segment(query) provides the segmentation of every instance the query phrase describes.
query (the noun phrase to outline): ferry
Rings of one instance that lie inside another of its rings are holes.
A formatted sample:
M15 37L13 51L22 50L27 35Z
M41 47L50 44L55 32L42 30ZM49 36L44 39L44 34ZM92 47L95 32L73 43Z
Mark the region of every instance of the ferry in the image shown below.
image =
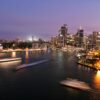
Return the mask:
M23 64L19 66L18 66L13 70L16 71L20 69L26 68L27 67L36 65L44 63L48 61L48 59L44 59L44 60L37 61L32 63L27 64Z
M5 59L0 59L0 63L3 62L7 62L14 61L21 60L21 58L3 58Z
M91 89L91 88L87 83L80 81L76 79L67 78L67 79L60 82L60 84L65 86L77 89L86 91L90 91Z

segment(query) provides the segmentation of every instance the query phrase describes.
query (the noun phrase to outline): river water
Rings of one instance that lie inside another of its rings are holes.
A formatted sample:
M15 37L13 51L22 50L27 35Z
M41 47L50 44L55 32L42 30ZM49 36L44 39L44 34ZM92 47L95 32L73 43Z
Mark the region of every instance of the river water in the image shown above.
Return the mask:
M57 51L48 52L44 51L37 51L33 52L33 51L20 52L4 53L0 53L0 58L15 57L21 57L22 59L23 60L8 62L0 63L0 100L99 100L100 94L98 93L90 93L81 91L66 87L61 86L59 83L61 81L67 78L68 77L78 79L87 83L93 88L97 90L100 90L100 73L99 71L95 71L91 69L81 66L76 63L77 62L77 58L74 55L74 53L68 52L63 52L59 50ZM17 71L14 71L13 69L22 64L26 64L42 60L44 59L48 59L48 61L44 63L33 66L28 67Z

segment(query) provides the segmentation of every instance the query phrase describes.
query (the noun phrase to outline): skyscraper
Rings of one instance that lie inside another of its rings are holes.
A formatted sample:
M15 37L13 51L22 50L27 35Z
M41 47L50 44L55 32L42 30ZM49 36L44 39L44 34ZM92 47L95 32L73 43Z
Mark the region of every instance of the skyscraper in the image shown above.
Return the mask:
M65 25L61 26L60 30L59 30L61 38L62 38L62 41L63 47L67 44L67 40L68 28L66 26L68 25L64 24Z
M100 32L98 32L96 38L96 45L97 49L99 49L100 51Z
M77 42L79 47L82 47L83 45L84 32L84 30L80 27L77 32L77 38L78 36Z

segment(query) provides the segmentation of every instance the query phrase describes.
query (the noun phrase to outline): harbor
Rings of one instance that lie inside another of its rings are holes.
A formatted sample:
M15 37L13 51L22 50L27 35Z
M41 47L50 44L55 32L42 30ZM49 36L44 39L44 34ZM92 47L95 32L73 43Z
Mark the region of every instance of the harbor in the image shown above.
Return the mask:
M76 56L78 59L77 63L83 66L88 67L95 70L100 70L100 56L99 58L100 52L99 51L93 50L92 51L88 51L88 52L82 54L81 52L81 54L79 53L78 52Z
M17 100L19 99L19 96L21 96L28 99L29 97L29 96L34 99L34 98L39 100L42 98L47 98L48 99L55 96L58 100L62 100L61 99L65 100L65 98L72 99L73 99L72 95L75 95L74 99L77 98L79 98L83 100L86 98L90 99L89 94L92 93L94 94L94 92L89 92L81 90L82 89L71 88L64 86L65 87L58 83L67 78L65 77L71 77L72 79L76 79L86 83L93 86L91 88L97 89L99 88L98 83L99 85L99 73L94 72L96 71L89 70L91 71L84 69L84 71L81 67L80 70L78 67L76 56L72 54L74 53L64 52L61 50L55 50L57 51L49 52L49 53L44 51L42 52L38 52L38 51L34 53L35 52L16 52L16 56L11 54L10 56L13 57L22 57L22 59L17 61L7 62L0 63L0 76L1 80L0 85L2 87L0 91L1 94L9 94L7 98L11 98L16 99L14 98L15 96ZM6 54L2 54L6 57L6 55L9 56L7 53ZM17 71L13 71L13 69L17 69ZM41 96L36 96L36 94L39 95ZM74 93L78 92L78 94L76 94ZM5 92L8 91L9 89L9 92ZM62 65L63 63L63 67ZM20 89L21 87L21 91ZM70 92L70 96L69 94Z

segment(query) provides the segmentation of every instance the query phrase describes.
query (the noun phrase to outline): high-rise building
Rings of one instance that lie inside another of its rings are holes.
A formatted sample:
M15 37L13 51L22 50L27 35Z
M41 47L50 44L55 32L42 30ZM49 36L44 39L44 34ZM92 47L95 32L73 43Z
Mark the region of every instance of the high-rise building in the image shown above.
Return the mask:
M88 48L89 41L88 40L88 36L84 35L83 37L84 49L87 50Z
M94 31L92 35L91 41L93 41L91 43L93 47L93 48L100 49L100 32Z
M92 42L93 46L96 46L97 34L99 33L96 31L94 31L92 35Z
M58 39L57 35L56 37L51 37L51 43L53 47L56 47L58 44L57 37Z
M63 45L63 47L67 44L67 40L68 28L66 26L68 25L64 24L63 27L62 25L59 31L60 32L59 36L60 36L62 40L61 41Z
M80 27L78 30L76 35L77 39L77 44L79 47L83 47L83 42L84 34L84 30Z
M100 32L98 32L96 38L96 48L100 49Z

